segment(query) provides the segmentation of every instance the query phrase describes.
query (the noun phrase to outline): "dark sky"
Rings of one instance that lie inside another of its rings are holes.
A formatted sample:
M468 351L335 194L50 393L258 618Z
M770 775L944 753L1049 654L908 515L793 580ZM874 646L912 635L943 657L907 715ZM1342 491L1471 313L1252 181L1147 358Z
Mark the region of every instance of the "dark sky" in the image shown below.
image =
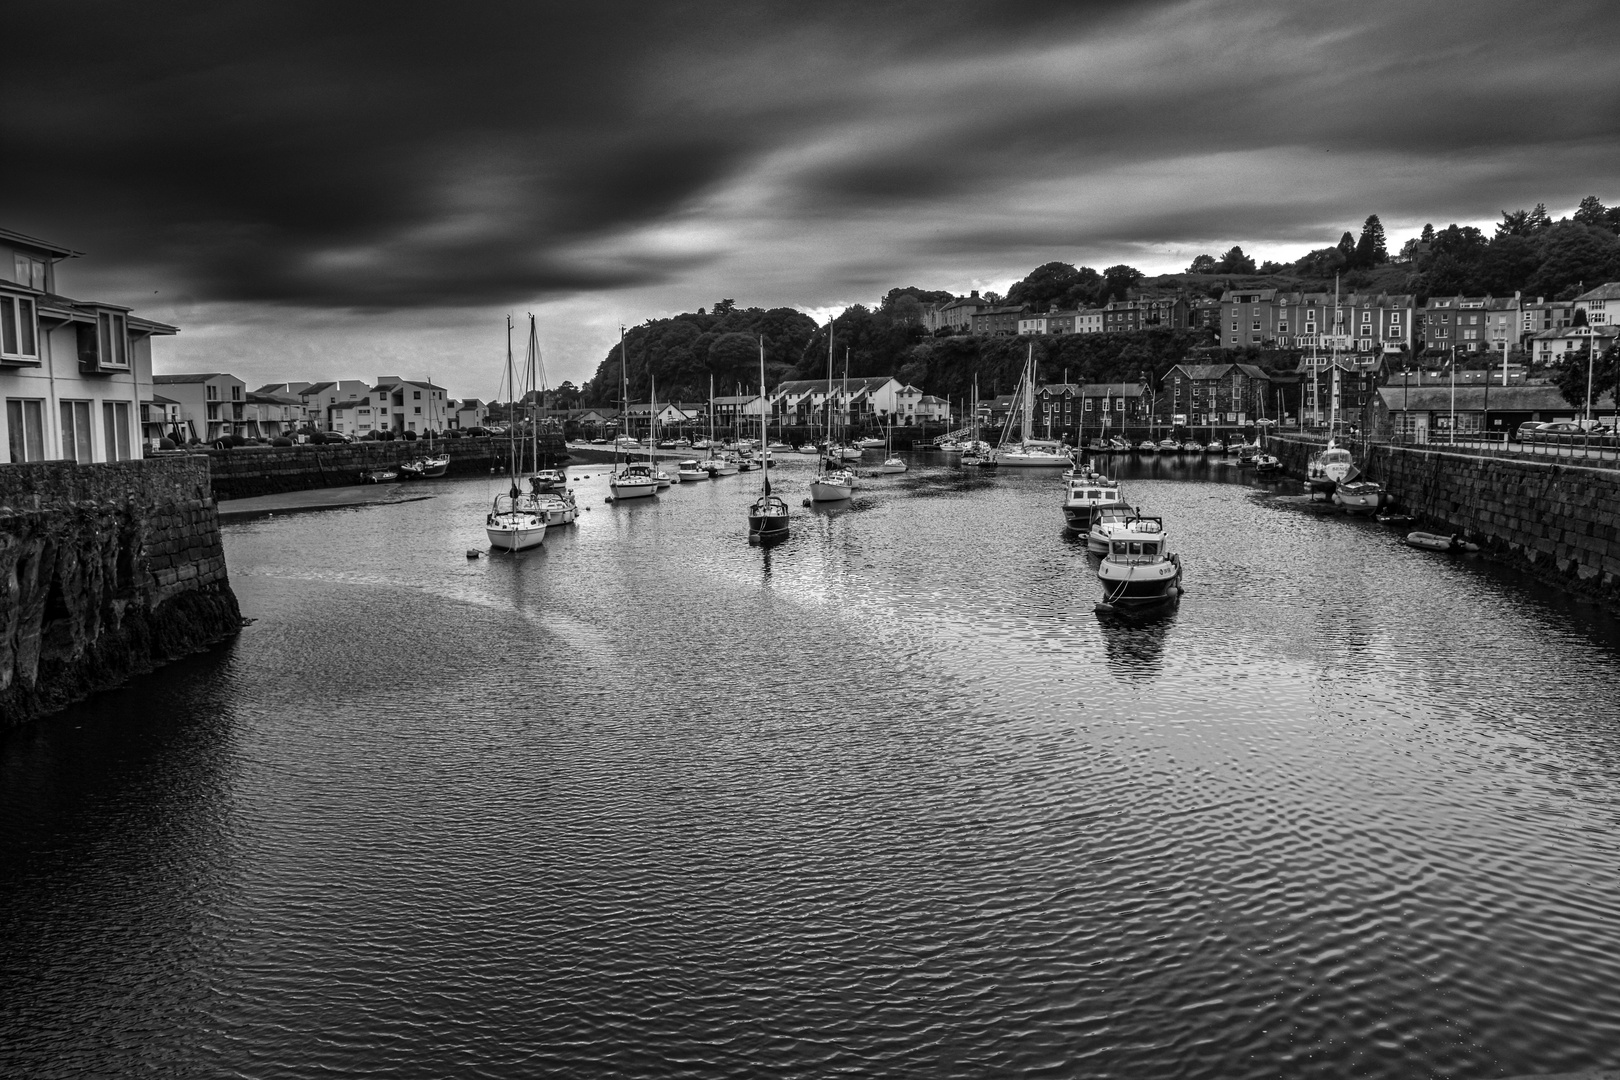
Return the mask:
M735 297L739 303L825 309L874 300L890 287L1000 288L1043 261L1170 271L1238 242L1257 256L1290 259L1379 213L1395 246L1427 221L1481 223L1540 200L1564 214L1585 194L1620 202L1620 63L1610 3L951 3L259 4L232 3L34 4L6 12L8 49L0 124L0 224L86 251L60 271L65 292L126 302L185 331L159 347L158 370L229 368L254 383L280 378L434 373L457 394L491 393L507 312L539 314L553 380L588 377L619 325Z

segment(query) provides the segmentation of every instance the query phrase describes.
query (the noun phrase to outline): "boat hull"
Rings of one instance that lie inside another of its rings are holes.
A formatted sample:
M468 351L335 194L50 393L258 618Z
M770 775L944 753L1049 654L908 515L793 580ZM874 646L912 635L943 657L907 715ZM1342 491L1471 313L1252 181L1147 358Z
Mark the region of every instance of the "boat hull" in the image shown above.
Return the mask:
M854 486L852 482L829 481L812 481L810 488L812 501L825 503L847 501L852 497Z
M769 542L784 539L790 534L790 521L786 515L763 515L750 512L748 516L749 537L752 542Z
M547 526L543 522L536 525L505 526L499 525L486 525L486 533L492 550L515 552L543 546Z
M642 498L656 495L658 488L658 481L651 479L644 480L622 481L614 480L609 483L610 490L616 500L620 500Z
M1072 460L1065 455L1031 454L1014 451L1005 451L997 454L996 461L1001 467L1012 468L1053 468L1064 469L1072 467Z
M1104 603L1117 608L1139 607L1171 601L1180 596L1181 568L1179 559L1174 557L1161 562L1135 565L1117 565L1106 561L1098 568L1098 579L1104 591Z

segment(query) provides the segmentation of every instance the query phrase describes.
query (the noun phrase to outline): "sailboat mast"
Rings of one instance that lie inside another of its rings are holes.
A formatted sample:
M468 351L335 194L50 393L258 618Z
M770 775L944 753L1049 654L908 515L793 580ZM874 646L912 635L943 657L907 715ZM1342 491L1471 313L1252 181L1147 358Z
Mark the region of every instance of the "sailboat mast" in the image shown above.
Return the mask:
M621 398L620 435L615 440L615 469L617 469L619 454L623 437L628 434L628 391L625 328L621 325Z
M766 396L763 335L760 339L760 395L761 439L762 447L761 454L763 485L763 495L767 496L771 494L769 479L770 452L766 435L767 427Z
M507 363L507 378L509 393L512 399L508 409L508 421L510 474L514 482L517 474L516 447L516 420L517 398L511 341L512 331L512 320L509 314L506 319L507 327L506 357Z

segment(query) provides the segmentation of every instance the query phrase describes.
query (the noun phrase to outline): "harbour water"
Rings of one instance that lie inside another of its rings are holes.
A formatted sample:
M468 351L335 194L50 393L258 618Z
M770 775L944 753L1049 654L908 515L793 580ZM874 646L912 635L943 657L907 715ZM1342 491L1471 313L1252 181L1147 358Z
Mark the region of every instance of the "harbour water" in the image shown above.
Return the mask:
M793 538L770 551L746 545L744 515L757 473L675 488L654 500L607 506L604 467L578 468L583 520L536 552L467 561L498 481L439 481L425 501L226 525L231 581L252 624L229 649L179 664L51 720L0 735L0 1076L699 1077L1500 1077L1616 1064L1620 1048L1620 638L1610 621L1480 562L1413 551L1379 525L1281 508L1228 465L1147 460L1119 468L1128 500L1162 516L1188 569L1180 607L1140 626L1097 617L1099 590L1082 546L1064 537L1054 476L963 473L915 457L911 473L868 481L847 510L801 509L812 461L789 454L775 477L796 513Z

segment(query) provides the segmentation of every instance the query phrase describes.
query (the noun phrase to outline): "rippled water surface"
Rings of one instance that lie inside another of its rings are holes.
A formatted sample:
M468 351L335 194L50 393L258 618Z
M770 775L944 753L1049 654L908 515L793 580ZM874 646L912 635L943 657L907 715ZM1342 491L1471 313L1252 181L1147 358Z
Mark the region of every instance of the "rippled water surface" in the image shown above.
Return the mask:
M920 463L907 476L872 480L848 510L801 510L810 461L792 459L778 477L796 512L793 538L769 552L744 543L747 474L610 507L601 467L575 468L588 515L538 552L469 561L494 484L440 481L425 502L276 518L225 528L232 582L253 623L230 648L182 663L49 721L0 736L0 1076L377 1077L678 1076L1497 1077L1620 1062L1620 670L1611 625L1486 564L1410 550L1377 524L1303 516L1216 464L1139 463L1123 470L1128 499L1164 517L1187 566L1188 596L1162 620L1103 622L1085 551L1064 535L1052 476L973 476Z

